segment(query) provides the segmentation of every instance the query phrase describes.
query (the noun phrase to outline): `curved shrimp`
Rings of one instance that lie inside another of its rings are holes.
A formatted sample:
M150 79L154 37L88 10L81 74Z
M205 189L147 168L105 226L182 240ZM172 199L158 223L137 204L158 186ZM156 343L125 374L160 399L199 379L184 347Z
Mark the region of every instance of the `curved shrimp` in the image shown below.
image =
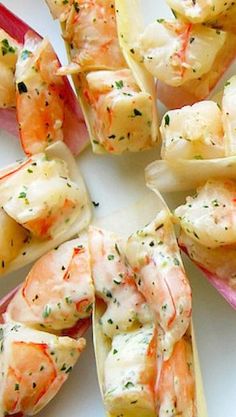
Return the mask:
M82 197L81 192L76 184L70 180L68 169L64 161L59 159L53 160L47 160L44 154L40 154L28 160L16 169L4 175L0 181L1 199L1 203L5 212L18 223L23 226L32 233L32 235L42 239L48 239L53 237L56 233L60 233L73 222L76 216L81 209L82 203Z
M23 148L26 154L33 154L41 152L50 144L59 140L63 140L64 103L63 80L56 73L60 65L58 59L49 42L45 39L43 40L32 32L28 32L25 37L25 42L16 64L16 98L17 116L19 124L20 135Z
M7 33L2 29L0 29L0 108L9 108L14 107L16 102L15 89L15 79L14 81L15 68L20 46L16 40L15 40Z
M190 0L167 0L168 5L176 12L189 21L193 23L203 23L208 21L216 17L230 8L232 3L231 1L223 0Z
M158 384L157 394L158 416L163 417L169 416L172 417L179 415L186 417L192 417L196 415L195 392L193 361L191 343L191 338L189 341L187 335L175 344L171 357L165 362L163 364Z
M83 94L87 103L91 106L92 114L92 123L94 139L92 143L94 149L100 152L106 151L117 154L127 150L132 151L138 151L150 148L153 144L152 140L153 116L153 107L151 94L141 92L130 70L125 69L117 71L102 71L89 73L86 77L86 83L83 89Z
M91 256L92 268L92 272L96 294L107 304L107 309L101 320L103 331L108 337L113 337L115 334L129 331L136 326L139 321L144 324L149 322L152 315L143 297L137 290L134 277L134 273L125 260L125 257L122 251L122 242L115 234L92 227L89 228L89 244Z
M69 12L64 10L61 18L64 22L63 38L68 42L72 63L68 66L61 69L60 74L92 71L102 69L115 69L127 67L119 44L117 30L115 11L115 2L104 0L79 0L70 5ZM50 2L49 6L55 15L59 15Z
M175 210L175 215L179 222L181 227L187 235L200 244L209 248L216 248L222 246L234 244L236 240L236 210L235 206L236 202L236 182L229 180L216 180L212 179L207 181L206 183L197 189L197 193L192 197L187 197L186 203Z
M211 101L202 101L191 106L187 106L177 110L168 111L163 118L160 129L162 137L162 147L161 154L163 159L171 160L182 159L207 159L225 157L225 147L224 134L221 111L215 102Z
M29 273L25 281L13 299L9 304L4 319L16 321L32 327L49 329L53 331L72 328L79 320L90 316L94 299L94 291L91 277L90 264L90 259L87 244L86 236L70 241L51 251L37 261Z
M1 407L5 415L10 415L21 412L27 415L33 415L42 409L56 394L68 377L69 373L72 369L85 345L85 339L76 340L66 337L58 337L51 334L33 330L23 326L15 322L11 322L1 326L1 350L0 357L1 379Z
M156 219L142 230L137 232L128 239L126 253L129 262L136 274L136 278L139 290L144 296L154 313L157 321L163 332L160 349L165 361L171 356L175 343L182 338L189 326L190 322L192 308L191 293L191 289L183 268L182 263L169 214L164 211L159 213Z
M139 39L137 50L142 57L145 66L151 74L167 84L176 87L192 80L196 80L211 71L218 54L222 49L226 41L226 33L200 25L195 25L178 21L166 21L163 19L149 25Z

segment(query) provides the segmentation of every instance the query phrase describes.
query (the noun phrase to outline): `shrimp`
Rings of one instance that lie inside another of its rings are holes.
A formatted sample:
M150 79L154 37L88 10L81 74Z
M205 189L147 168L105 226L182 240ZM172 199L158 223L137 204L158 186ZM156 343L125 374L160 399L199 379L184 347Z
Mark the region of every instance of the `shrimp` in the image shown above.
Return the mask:
M0 239L0 274L7 268L11 261L16 258L26 242L28 241L29 234L28 231L21 226L17 222L7 215L2 207L0 210L0 228L2 236L2 239Z
M223 123L225 134L226 152L226 156L236 155L236 121L235 123L236 113L235 107L236 99L236 76L233 76L226 82L222 101L222 113Z
M85 339L74 340L68 337L59 337L43 332L30 329L15 322L11 322L1 325L1 348L0 357L1 379L1 408L4 415L11 415L20 412L27 415L33 415L42 409L56 394L68 377L69 373L76 362L85 345Z
M208 21L216 17L230 8L232 3L231 1L223 0L166 0L171 9L179 14L190 22L195 23L203 23Z
M57 233L62 233L75 219L82 206L82 190L80 191L75 183L71 181L69 177L68 168L63 160L58 159L54 160L48 160L43 153L28 160L15 170L3 176L0 182L1 198L1 203L4 210L9 216L32 233L32 235L42 239L48 239L53 237Z
M183 107L182 109L170 111L164 116L161 124L162 148L161 154L163 159L171 160L182 159L207 159L225 157L225 152L224 133L221 112L217 104L212 101L203 101L190 106Z
M15 68L20 46L16 40L11 37L2 29L0 29L0 108L9 108L14 107L16 102L15 89L15 82L14 80Z
M195 384L193 370L193 363L191 343L191 338L189 341L187 335L186 335L176 343L171 357L165 362L163 364L160 377L158 384L157 396L158 410L158 417L165 417L167 416L172 417L178 416L185 417L192 417L196 415L195 392Z
M113 72L109 71L102 71L90 73L86 76L86 82L83 89L83 94L87 103L91 106L91 116L94 140L92 140L92 144L95 150L100 153L106 151L117 154L121 153L126 150L133 151L138 151L150 148L154 144L152 143L153 115L153 105L151 95L145 92L141 92L129 69L125 69Z
M125 260L125 256L122 252L122 241L114 234L90 226L89 233L89 244L91 256L92 268L92 274L96 293L107 305L106 311L101 320L104 334L111 338L117 333L126 332L137 326L137 323L148 323L151 319L152 315L143 297L137 290L134 277L134 273Z
M183 231L195 241L204 246L211 248L216 248L222 246L234 244L236 240L236 218L235 214L236 192L236 182L229 180L217 180L211 179L197 189L196 195L192 197L187 197L186 203L175 210L175 215L178 220Z
M43 40L32 32L28 32L25 37L25 43L16 63L16 104L17 116L19 124L21 142L25 153L29 155L41 152L50 144L59 140L63 140L63 123L65 114L64 103L63 80L56 73L60 65L58 59L49 42L45 39Z
M52 331L72 328L81 319L90 317L94 300L94 291L91 278L90 261L86 238L85 236L66 243L48 253L37 261L29 273L25 281L15 296L9 304L5 315L5 319L19 322L29 326L38 328L43 327Z
M175 343L182 338L189 326L190 322L192 308L191 295L191 289L183 268L182 263L169 214L165 211L161 211L155 220L143 229L134 234L128 239L126 251L127 258L129 262L136 274L136 278L139 290L144 296L155 315L157 321L163 332L160 349L165 360L169 359L172 353Z
M197 80L205 74L210 73L218 55L221 51L226 41L226 33L222 31L206 27L202 25L195 25L178 21L167 21L162 19L149 25L139 39L137 49L136 47L137 55L141 55L145 66L149 72L160 80L171 86L177 87L193 80Z
M72 62L69 66L62 68L59 72L60 74L92 71L102 69L115 69L127 67L119 44L117 30L115 11L115 2L104 0L79 0L70 5L70 10L66 17L64 13L61 20L64 20L64 26L63 37L68 43ZM58 11L54 13L58 16Z

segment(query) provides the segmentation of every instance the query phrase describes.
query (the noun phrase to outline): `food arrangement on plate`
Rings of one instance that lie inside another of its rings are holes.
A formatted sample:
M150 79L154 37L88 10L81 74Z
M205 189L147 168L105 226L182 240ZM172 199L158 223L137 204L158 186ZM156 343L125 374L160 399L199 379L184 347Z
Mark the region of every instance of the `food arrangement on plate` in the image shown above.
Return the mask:
M84 333L92 325L98 379L106 416L111 417L207 417L207 412L192 320L192 292L180 253L181 248L230 304L236 309L235 282L235 229L236 174L235 125L236 79L233 75L227 82L221 94L210 100L208 96L236 56L236 33L234 27L235 4L219 0L209 2L178 0L167 0L173 12L172 20L159 19L145 28L138 0L45 0L53 18L59 21L68 56L68 64L61 64L49 40L43 38L0 3L0 127L18 137L26 158L0 170L0 276L35 261L23 282L0 301L0 358L1 370L0 415L24 416L37 414L58 393L86 346ZM93 153L121 155L125 152L154 151L161 144L159 159L148 165L145 171L147 185L152 191L152 197L144 198L139 204L100 219L92 219L92 206L86 186L75 159L88 144L90 138ZM171 213L160 193L187 190L186 201ZM169 108L159 125L157 106L157 97ZM67 78L71 74L76 94Z

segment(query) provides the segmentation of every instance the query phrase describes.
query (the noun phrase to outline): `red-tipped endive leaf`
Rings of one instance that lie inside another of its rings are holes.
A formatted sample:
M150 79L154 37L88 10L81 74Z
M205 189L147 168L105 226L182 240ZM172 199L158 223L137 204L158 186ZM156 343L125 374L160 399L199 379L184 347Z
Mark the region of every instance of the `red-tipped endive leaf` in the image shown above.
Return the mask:
M18 42L22 44L24 43L24 37L26 33L28 30L32 30L28 25L19 18L16 16L1 3L0 4L0 28L1 28L5 31Z
M203 273L204 275L207 279L213 286L225 299L235 310L236 308L236 290L229 286L227 280L224 280L212 272L209 271L201 265L200 265L195 261L192 259L190 255L186 246L182 244L178 244L181 249L190 259Z
M65 115L63 128L64 140L74 155L78 155L89 142L89 138L81 109L77 98L67 77L63 77L64 85L64 89L63 93L65 101ZM0 28L4 29L13 38L21 44L24 44L24 37L28 31L30 31L39 36L36 31L35 31L0 3ZM0 109L0 127L12 134L19 137L19 131L17 122L15 109Z
M17 121L16 116L16 112L14 108L10 108L12 109L0 109L0 128L4 129L5 130L14 136L18 137L19 135L19 130Z
M21 286L18 286L12 290L0 300L0 323L3 323L4 321L3 314L5 313L8 306L10 302L13 298L17 292L20 287Z

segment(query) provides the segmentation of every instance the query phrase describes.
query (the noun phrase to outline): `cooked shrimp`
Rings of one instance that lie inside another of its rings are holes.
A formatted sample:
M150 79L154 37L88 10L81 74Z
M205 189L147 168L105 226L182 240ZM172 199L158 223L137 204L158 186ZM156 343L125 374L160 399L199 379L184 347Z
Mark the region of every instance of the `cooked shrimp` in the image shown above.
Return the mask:
M58 59L49 42L45 39L43 40L29 31L25 37L25 42L16 64L16 98L17 116L19 124L21 141L24 151L29 155L44 151L45 147L54 142L63 139L64 104L63 97L63 81L56 73L60 65Z
M186 335L176 343L171 357L165 362L163 364L160 377L158 384L157 396L158 408L158 417L173 417L177 416L186 417L192 417L196 415L195 392L193 369L193 361L191 343L191 338L189 341Z
M85 318L91 316L92 306L94 299L94 291L92 283L90 267L90 261L86 238L82 237L68 242L60 246L59 248L48 253L38 260L31 270L23 284L9 305L5 316L7 320L14 320L24 324L36 327L41 327L53 330L60 330L73 327L79 319Z
M74 73L92 71L100 69L115 69L122 68L127 66L120 48L118 38L115 11L115 2L104 0L79 0L70 5L70 10L66 18L63 14L62 20L65 20L64 25L63 37L67 41L70 48L70 53L72 62L69 66L62 69L59 73ZM59 13L55 11L55 14Z
M211 248L216 248L223 245L230 245L236 242L236 184L234 181L228 180L216 180L212 179L207 181L206 183L197 189L197 193L192 197L187 197L186 203L175 210L175 215L179 222L181 227L187 235L191 237L195 241L204 246Z
M1 347L0 358L1 380L1 407L4 415L9 415L17 413L22 413L28 415L33 415L42 409L56 394L68 377L69 373L72 369L85 345L85 339L74 340L68 337L57 337L48 333L33 330L25 327L15 322L11 322L1 326Z
M164 333L162 342L161 351L166 361L171 355L175 344L185 333L189 326L192 308L190 286L184 271L173 229L168 213L161 211L155 220L147 226L130 237L127 244L126 253L129 262L136 274L136 278L139 289L154 312L157 321Z
M89 73L86 78L87 82L83 89L83 94L85 99L92 109L91 117L92 121L94 139L92 143L95 151L100 152L106 151L118 154L126 150L133 151L138 151L149 148L153 145L152 140L152 130L153 106L152 97L147 93L141 92L129 69L114 71L102 71Z
M166 0L171 9L178 13L189 21L193 23L201 23L206 22L211 19L217 16L231 7L232 2L227 0Z
M226 155L229 156L236 155L236 111L235 107L236 99L236 76L233 76L226 82L222 102L222 108L223 122L225 134L226 151Z
M5 211L1 207L0 212L0 227L2 239L1 237L0 242L0 272L3 272L4 270L13 259L15 259L26 242L27 242L29 234L27 230L17 223L17 222L7 215Z
M16 101L15 90L15 84L14 80L15 68L20 45L2 29L0 29L0 108L7 108L15 106Z
M7 173L0 181L1 202L4 211L18 223L26 228L35 236L42 239L47 238L51 238L57 233L62 233L74 220L83 205L81 192L76 184L70 180L68 169L64 161L59 159L53 160L48 160L43 153L30 159L11 172Z
M183 159L206 159L224 157L225 155L224 133L221 112L217 104L212 101L202 101L191 106L187 106L177 110L169 111L163 118L161 126L162 144L162 149L161 153L163 159L168 159L175 160L180 158Z
M107 308L101 320L103 331L107 336L112 338L116 334L123 333L133 329L139 323L145 324L151 320L152 315L141 293L139 293L136 286L133 272L125 260L124 254L122 252L122 242L115 234L92 227L89 228L89 239L92 267L92 272L96 294L107 304Z
M218 30L199 25L194 25L178 21L170 21L160 20L149 25L140 37L137 50L139 54L143 57L145 67L151 74L167 84L176 87L182 85L188 81L196 80L211 70L219 52L222 50L226 40L226 33Z

